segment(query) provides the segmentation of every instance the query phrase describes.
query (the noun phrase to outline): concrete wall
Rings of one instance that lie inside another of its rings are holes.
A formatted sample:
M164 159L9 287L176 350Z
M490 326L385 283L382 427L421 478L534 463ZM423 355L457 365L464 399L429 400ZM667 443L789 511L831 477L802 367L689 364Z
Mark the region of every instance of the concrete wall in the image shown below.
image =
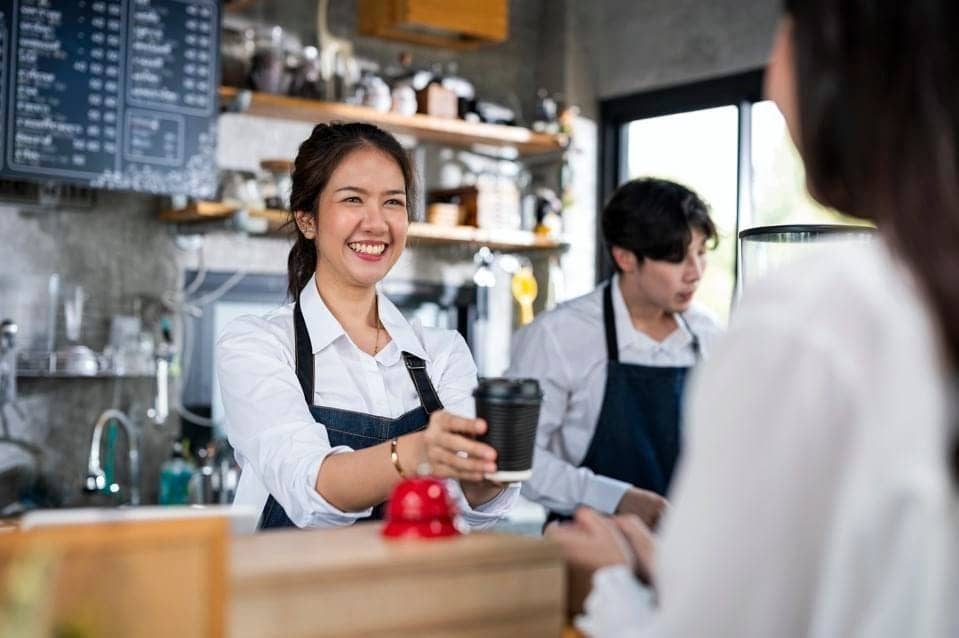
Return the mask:
M27 350L46 347L48 310L47 283L51 274L59 273L63 291L77 284L83 287L87 297L79 342L99 351L106 345L110 315L134 313L135 308L157 307L164 293L175 289L179 282L177 254L168 227L156 219L161 201L149 196L101 192L93 209L74 210L55 207L0 205L0 234L4 259L0 260L0 316L14 319L20 326L19 345ZM129 413L143 425L144 477L155 477L177 430L172 417L164 428L145 424L145 415L153 400L154 381L150 377L114 379L20 378L18 411L7 406L3 414L8 435L41 446L45 451L39 466L22 449L0 442L0 508L16 498L16 493L27 489L33 498L52 503L76 504L86 500L80 489L85 472L90 435L96 418L105 408L116 407ZM66 346L62 305L57 306L56 348ZM155 480L142 484L147 493L155 492ZM122 454L126 447L126 440L118 442Z
M606 0L600 4L602 15L594 22L599 28L592 35L593 51L602 61L596 76L595 95L604 98L637 92L642 90L724 75L764 66L770 49L772 33L781 10L781 0ZM589 8L581 6L579 12L590 12Z

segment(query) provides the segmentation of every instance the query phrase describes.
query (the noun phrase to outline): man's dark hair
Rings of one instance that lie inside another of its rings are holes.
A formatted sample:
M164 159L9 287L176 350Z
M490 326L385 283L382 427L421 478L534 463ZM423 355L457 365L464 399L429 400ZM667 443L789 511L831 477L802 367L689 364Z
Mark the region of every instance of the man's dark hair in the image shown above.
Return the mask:
M627 182L618 188L607 203L602 214L602 228L607 247L612 259L612 248L616 246L633 252L641 263L645 258L676 263L685 259L692 237L692 228L699 229L714 246L718 241L716 227L709 215L708 206L695 192L675 182L654 178L640 178ZM614 259L614 267L619 268Z

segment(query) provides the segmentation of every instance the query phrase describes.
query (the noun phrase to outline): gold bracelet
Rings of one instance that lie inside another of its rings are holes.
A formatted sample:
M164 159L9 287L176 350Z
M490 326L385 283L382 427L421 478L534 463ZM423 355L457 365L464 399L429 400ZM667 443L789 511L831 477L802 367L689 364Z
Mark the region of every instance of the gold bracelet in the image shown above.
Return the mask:
M396 470L401 478L406 478L406 474L402 468L400 462L397 448L398 446L398 438L394 438L391 442L390 458Z

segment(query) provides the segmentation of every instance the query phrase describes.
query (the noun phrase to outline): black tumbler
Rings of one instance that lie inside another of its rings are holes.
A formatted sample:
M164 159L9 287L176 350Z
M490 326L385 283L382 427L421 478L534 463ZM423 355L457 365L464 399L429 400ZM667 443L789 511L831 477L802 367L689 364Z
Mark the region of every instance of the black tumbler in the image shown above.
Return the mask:
M531 475L534 447L541 403L543 395L537 379L482 378L474 392L477 418L482 418L488 423L487 432L478 439L497 450L497 472L485 475L487 479L502 482L515 482L528 480Z

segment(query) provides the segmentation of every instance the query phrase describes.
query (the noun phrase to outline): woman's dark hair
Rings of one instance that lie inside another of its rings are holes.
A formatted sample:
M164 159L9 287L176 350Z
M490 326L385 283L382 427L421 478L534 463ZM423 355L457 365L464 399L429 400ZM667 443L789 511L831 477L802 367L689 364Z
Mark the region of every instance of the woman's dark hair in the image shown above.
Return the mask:
M365 147L380 150L395 160L404 176L408 211L415 198L415 184L413 170L406 152L392 135L375 126L364 122L320 124L315 126L310 136L300 146L294 163L290 201L291 216L295 216L297 211L309 211L316 216L319 197L333 173L343 160L352 152ZM288 293L292 299L296 299L315 271L317 257L314 243L305 237L293 219L292 224L296 237L288 257Z
M671 181L653 178L639 178L625 183L614 192L602 212L602 228L605 241L612 258L612 247L617 246L633 252L641 263L646 258L677 263L684 259L692 238L691 228L699 229L714 246L717 241L717 232L706 204L696 193L681 185ZM613 258L613 264L618 272L619 268Z
M810 193L821 202L849 214L874 220L885 238L917 277L936 318L952 369L959 369L959 123L959 47L955 46L959 23L959 2L948 0L785 0L785 9L792 21L799 127L798 145L805 164ZM950 460L955 476L959 481L959 445L954 444Z

